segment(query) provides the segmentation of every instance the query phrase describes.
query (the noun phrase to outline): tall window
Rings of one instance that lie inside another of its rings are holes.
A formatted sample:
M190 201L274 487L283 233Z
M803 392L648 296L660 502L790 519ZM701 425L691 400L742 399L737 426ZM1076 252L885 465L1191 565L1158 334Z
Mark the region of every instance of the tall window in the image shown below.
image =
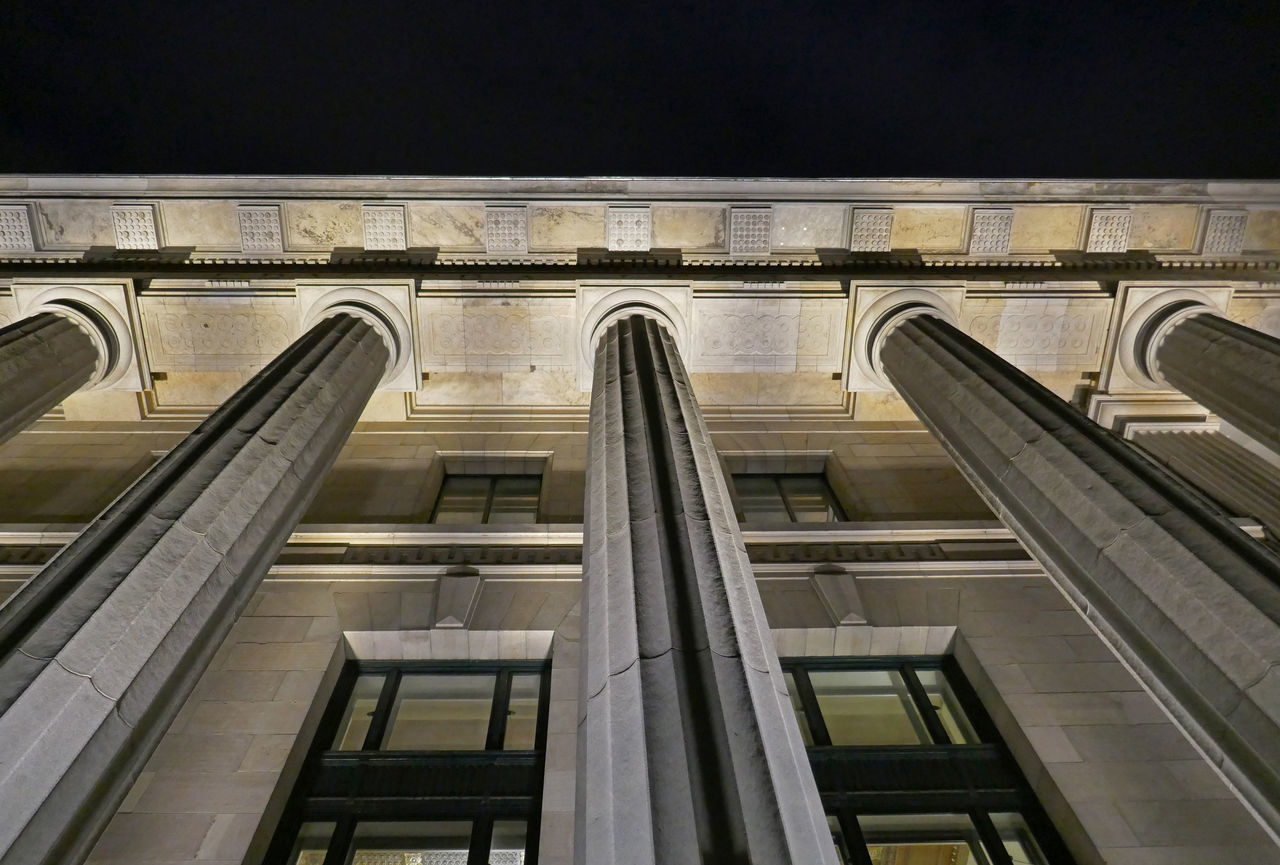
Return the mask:
M273 865L536 865L549 673L542 662L350 664L344 670L265 860Z
M536 522L541 484L541 478L536 475L483 475L458 474L445 476L432 516L432 522L443 524L528 523Z
M824 475L820 474L734 474L733 479L738 501L740 522L778 522L819 523L843 521L845 516Z
M846 659L783 659L784 675L841 859L848 865L934 865L1066 865L1072 861L1018 768L951 658Z

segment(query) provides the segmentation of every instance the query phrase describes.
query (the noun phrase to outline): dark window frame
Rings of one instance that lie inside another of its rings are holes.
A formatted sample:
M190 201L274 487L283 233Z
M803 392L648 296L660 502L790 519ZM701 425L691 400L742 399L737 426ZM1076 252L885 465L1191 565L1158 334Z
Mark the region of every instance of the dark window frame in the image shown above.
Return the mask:
M539 503L535 508L534 523L537 519L541 504L541 489L544 475L523 473L480 473L463 472L444 475L428 521L435 525L442 504L445 500L448 483L451 478L484 478L488 483L482 515L477 524L488 524L498 483L502 479L521 479L537 481L539 493Z
M841 852L852 865L872 865L857 815L897 815L951 813L968 815L993 865L1013 865L990 815L1012 812L1021 816L1048 865L1074 865L1074 861L953 656L896 656L879 658L793 657L779 659L783 672L791 674L813 743L807 750L827 815L836 818L845 846ZM932 741L926 744L833 746L807 673L821 670L898 671ZM979 742L964 744L951 743L944 724L915 671L936 670L942 673Z
M767 479L772 482L790 522L797 525L820 525L847 521L847 514L843 505L827 477L825 472L733 472L732 476L736 492L739 478ZM798 520L789 495L782 484L782 479L790 477L816 478L821 480L825 497L834 515L835 519L823 523ZM748 522L748 518L739 501L736 515L741 523Z
M344 665L264 858L265 865L286 865L303 823L335 823L325 860L326 865L349 865L354 852L353 842L357 822L463 820L472 823L468 865L487 865L495 821L522 820L526 821L526 865L536 865L541 815L541 800L550 698L550 664L546 661L407 661L365 662L350 660ZM410 751L378 749L389 719L401 677L414 673L463 675L496 674L485 749L464 751ZM540 676L535 746L532 750L503 750L512 675L536 674ZM365 749L344 751L331 749L360 675L386 675L365 741Z

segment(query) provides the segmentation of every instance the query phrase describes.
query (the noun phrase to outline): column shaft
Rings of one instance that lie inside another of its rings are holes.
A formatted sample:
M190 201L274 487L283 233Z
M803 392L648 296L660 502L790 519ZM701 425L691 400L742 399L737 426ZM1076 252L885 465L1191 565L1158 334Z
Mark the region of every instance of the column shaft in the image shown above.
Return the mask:
M1280 586L1280 559L1239 530L1204 497L957 329L931 316L919 315L905 321L887 336L880 356L889 379L995 511L1213 759L1219 762L1272 827L1280 827Z
M1155 352L1156 372L1173 387L1188 395L1258 441L1274 449L1280 449L1280 340L1213 314L1205 313L1190 316L1173 325L1157 346Z
M389 350L368 323L342 314L319 323L243 387L84 530L0 609L0 864L78 863L88 852L272 562L323 479L384 371Z
M89 336L69 318L53 313L45 312L18 321L0 330L0 443L26 428L48 411L89 382L99 361L98 352Z
M715 451L673 340L658 322L635 315L611 325L597 348L591 409L584 549L584 642L580 715L576 858L581 865L835 864L834 848Z
M1232 513L1252 516L1267 526L1275 536L1280 537L1280 477L1275 468L1260 457L1218 432L1196 431L1152 431L1139 433L1133 437L1134 442L1176 473L1231 509Z

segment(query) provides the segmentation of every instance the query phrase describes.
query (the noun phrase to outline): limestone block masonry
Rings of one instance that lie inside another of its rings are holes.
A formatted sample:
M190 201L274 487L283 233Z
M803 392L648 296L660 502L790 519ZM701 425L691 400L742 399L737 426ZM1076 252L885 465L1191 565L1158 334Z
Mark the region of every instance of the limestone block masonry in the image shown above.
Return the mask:
M6 865L50 865L83 860L306 509L384 371L389 350L372 326L356 318L339 314L323 321L291 346L157 464L35 576L0 611L0 861Z
M584 549L583 651L579 727L575 861L581 865L697 865L711 861L787 865L835 864L829 831L716 454L672 337L659 322L637 314L611 324L597 347L591 415Z

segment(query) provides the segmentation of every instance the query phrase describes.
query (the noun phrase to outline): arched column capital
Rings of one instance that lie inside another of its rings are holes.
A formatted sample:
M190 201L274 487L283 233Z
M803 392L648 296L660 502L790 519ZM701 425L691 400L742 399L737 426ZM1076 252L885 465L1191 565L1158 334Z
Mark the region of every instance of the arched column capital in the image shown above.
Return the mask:
M74 283L36 280L13 285L13 294L21 317L28 317L47 312L58 314L72 321L89 337L98 353L98 364L85 390L145 390L143 375L138 359L141 352L140 340L136 340L129 308L127 281L78 281Z
M382 391L417 391L421 384L421 374L418 368L412 320L413 284L407 280L391 280L354 284L330 281L299 282L297 288L299 332L305 332L324 319L340 314L348 314L368 322L380 336L388 348L389 356L386 369L378 389Z
M590 390L596 345L612 323L638 313L659 322L668 330L682 355L689 350L690 312L691 293L686 285L672 288L625 287L607 288L585 287L579 291L579 307L582 311L579 328L580 370L579 381L583 390Z
M1217 298L1202 289L1193 287L1178 287L1164 290L1142 301L1127 315L1119 333L1116 356L1125 374L1134 382L1150 389L1165 390L1175 389L1160 375L1154 355L1161 342L1174 327L1191 316L1202 314L1224 315L1223 309Z
M884 373L880 358L880 350L889 334L904 321L918 315L932 315L956 326L959 321L959 307L964 291L963 286L931 288L910 287L866 288L859 286L853 331L849 374L846 378L846 390L893 391L892 386Z

